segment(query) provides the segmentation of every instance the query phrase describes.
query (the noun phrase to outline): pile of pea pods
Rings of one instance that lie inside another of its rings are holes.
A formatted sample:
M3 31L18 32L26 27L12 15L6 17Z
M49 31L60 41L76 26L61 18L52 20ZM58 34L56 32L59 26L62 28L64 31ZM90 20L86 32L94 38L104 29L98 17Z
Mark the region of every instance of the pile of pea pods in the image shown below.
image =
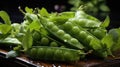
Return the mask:
M0 11L4 14L2 16L0 13L0 17L4 20L4 23L1 23L0 26L0 45L3 44L2 46L12 46L13 48L7 53L6 58L8 58L20 56L21 53L23 53L28 56L27 57L32 59L35 60L57 61L71 62L75 62L87 58L87 56L92 55L96 57L105 59L106 58L109 56L115 57L114 56L113 52L118 50L120 47L120 41L119 43L120 37L120 28L114 28L109 30L105 29L109 26L110 20L111 19L107 16L105 20L102 22L98 19L86 13L81 9L76 10L75 12L69 11L59 13L55 12L48 13L46 9L44 8L40 8L42 9L36 8L34 9L26 7L24 11L20 9L24 16L24 21L20 23L11 23L8 14L4 11ZM4 33L3 31L3 27L5 31ZM3 18L6 17L7 19ZM5 28L6 26L6 30Z

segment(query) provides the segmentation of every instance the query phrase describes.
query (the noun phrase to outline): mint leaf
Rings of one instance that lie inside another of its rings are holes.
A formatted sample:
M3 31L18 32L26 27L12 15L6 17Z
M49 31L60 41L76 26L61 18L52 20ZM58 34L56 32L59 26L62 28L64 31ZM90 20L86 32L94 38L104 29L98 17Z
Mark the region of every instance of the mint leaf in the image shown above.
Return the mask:
M31 24L29 24L28 28L26 29L28 29L32 32L34 30L35 30L39 31L40 27L40 23L39 22L34 20Z
M111 35L107 34L108 35L104 36L105 37L101 40L102 44L106 45L108 54L111 55L112 55L112 47L114 43Z
M24 51L29 50L27 49L31 48L33 41L32 35L30 31L29 30L25 33L25 37L24 35L22 42L22 45L24 49Z
M110 29L108 34L112 36L114 43L114 45L112 47L112 51L118 51L116 50L120 49L120 28L113 28L115 29Z
M11 32L9 31L13 28L9 25L5 24L0 24L0 33L3 34L8 34L6 33Z
M8 16L7 12L3 11L0 11L0 16L4 21L6 24L10 25L11 23L9 15Z
M33 13L33 9L31 8L25 7L25 11L28 13Z
M45 8L41 8L43 9L39 10L39 14L42 16L48 17L49 15L49 14Z
M102 22L101 27L105 27L104 28L108 27L110 23L110 19L109 16L107 16L103 23Z

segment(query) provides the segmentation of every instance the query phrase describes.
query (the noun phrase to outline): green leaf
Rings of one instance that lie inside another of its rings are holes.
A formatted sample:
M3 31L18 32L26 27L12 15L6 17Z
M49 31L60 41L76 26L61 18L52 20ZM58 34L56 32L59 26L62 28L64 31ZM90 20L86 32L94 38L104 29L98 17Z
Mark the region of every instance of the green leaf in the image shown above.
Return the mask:
M120 34L120 29L116 29L118 28L114 29L110 29L108 33L109 34L112 36L114 42L117 42L118 38L119 40Z
M33 13L33 9L31 8L25 7L25 11L28 13Z
M0 24L0 33L3 34L8 34L6 33L11 32L9 31L13 28L9 25L5 24Z
M110 29L108 34L112 36L114 43L114 45L112 47L112 51L116 51L116 50L120 49L120 28L112 28L114 29Z
M45 8L41 8L43 9L39 10L39 14L42 16L48 17L49 15L49 14Z
M110 23L110 19L109 16L107 16L103 23L102 22L101 27L105 27L104 28L108 27Z
M111 35L107 34L101 41L105 46L106 44L107 50L108 55L114 56L112 54L112 48L114 47L112 47L114 43Z
M10 25L11 23L11 21L9 15L8 16L7 12L3 11L0 11L0 16L4 21L6 24Z
M2 44L6 44L15 45L21 44L21 43L18 39L14 38L6 37L8 38L3 39L5 40L0 40L1 45Z
M104 38L100 41L107 46L107 48L111 49L111 48L113 44L114 43L111 35L107 34L108 35L104 36Z
M25 51L32 47L33 40L31 32L29 30L25 33L25 37L24 35L22 42L22 45L24 49L24 51Z
M102 48L101 44L100 46L100 41L96 39L93 38L90 42L90 44L89 44L94 50L98 50Z
M9 33L5 34L0 34L0 40L2 40L6 38L11 34Z
M32 32L34 30L35 30L39 31L40 27L41 27L39 22L35 20L30 24L29 24L28 28L26 29L28 29Z
M40 31L39 31L42 35L47 36L48 34L47 30L43 29L45 28L40 28Z
M120 36L117 41L113 46L112 51L116 51L120 50Z

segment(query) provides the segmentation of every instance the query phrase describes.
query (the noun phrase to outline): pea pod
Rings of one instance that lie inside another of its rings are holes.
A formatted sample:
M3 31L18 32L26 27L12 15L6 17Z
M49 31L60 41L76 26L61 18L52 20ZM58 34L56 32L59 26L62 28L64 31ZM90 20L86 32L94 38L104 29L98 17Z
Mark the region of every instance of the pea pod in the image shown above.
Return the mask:
M103 53L105 52L106 53L106 50L103 51L103 47L105 46L101 43L101 41L93 35L90 33L88 31L79 26L76 23L73 22L69 22L70 21L66 22L65 24L61 25L61 28L66 31L67 33L69 33L70 35L77 39L86 47L86 50L91 50L91 49L94 50L95 52L99 52L99 54L101 54L101 57L106 57L106 55L104 55ZM99 52L100 50L102 50L102 52ZM92 41L94 40L95 42ZM103 54L103 55L102 55Z
M57 61L61 61L74 62L84 58L85 57L85 53L81 50L77 50L66 48L51 47L43 46L38 46L40 47L36 46L34 46L26 52L27 56L35 60L42 60Z
M50 34L50 37L52 34L52 38L53 37L66 45L71 47L72 48L83 49L84 48L82 44L75 38L74 38L70 35L65 32L65 31L61 29L56 25L52 22L50 22L44 18L39 15L40 21L40 22L43 26ZM66 35L67 35L67 36L66 37Z
M80 10L76 11L76 12L74 17L69 19L70 22L74 22L79 25L79 26L89 28L87 27L91 28L100 27L101 23L98 19L85 13L84 11Z

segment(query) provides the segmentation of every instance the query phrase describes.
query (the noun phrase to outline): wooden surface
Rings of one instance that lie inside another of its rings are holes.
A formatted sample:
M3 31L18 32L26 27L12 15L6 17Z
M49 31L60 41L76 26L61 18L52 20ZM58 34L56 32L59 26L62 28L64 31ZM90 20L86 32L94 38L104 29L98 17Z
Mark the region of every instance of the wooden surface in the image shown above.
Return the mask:
M21 57L17 57L13 60L15 61L15 59L17 63L18 62L22 64L26 64L24 63L35 66L35 67L39 66L37 67L41 66L39 67L120 67L120 57L119 59L120 55L120 52L116 52L116 57L114 58L110 58L110 57L106 59L99 59L95 58L97 59L92 58L83 60L76 62L70 63L60 62L46 61L34 61L28 58L24 55L19 56ZM7 51L0 49L0 53L4 55L4 58L5 56L7 52Z

